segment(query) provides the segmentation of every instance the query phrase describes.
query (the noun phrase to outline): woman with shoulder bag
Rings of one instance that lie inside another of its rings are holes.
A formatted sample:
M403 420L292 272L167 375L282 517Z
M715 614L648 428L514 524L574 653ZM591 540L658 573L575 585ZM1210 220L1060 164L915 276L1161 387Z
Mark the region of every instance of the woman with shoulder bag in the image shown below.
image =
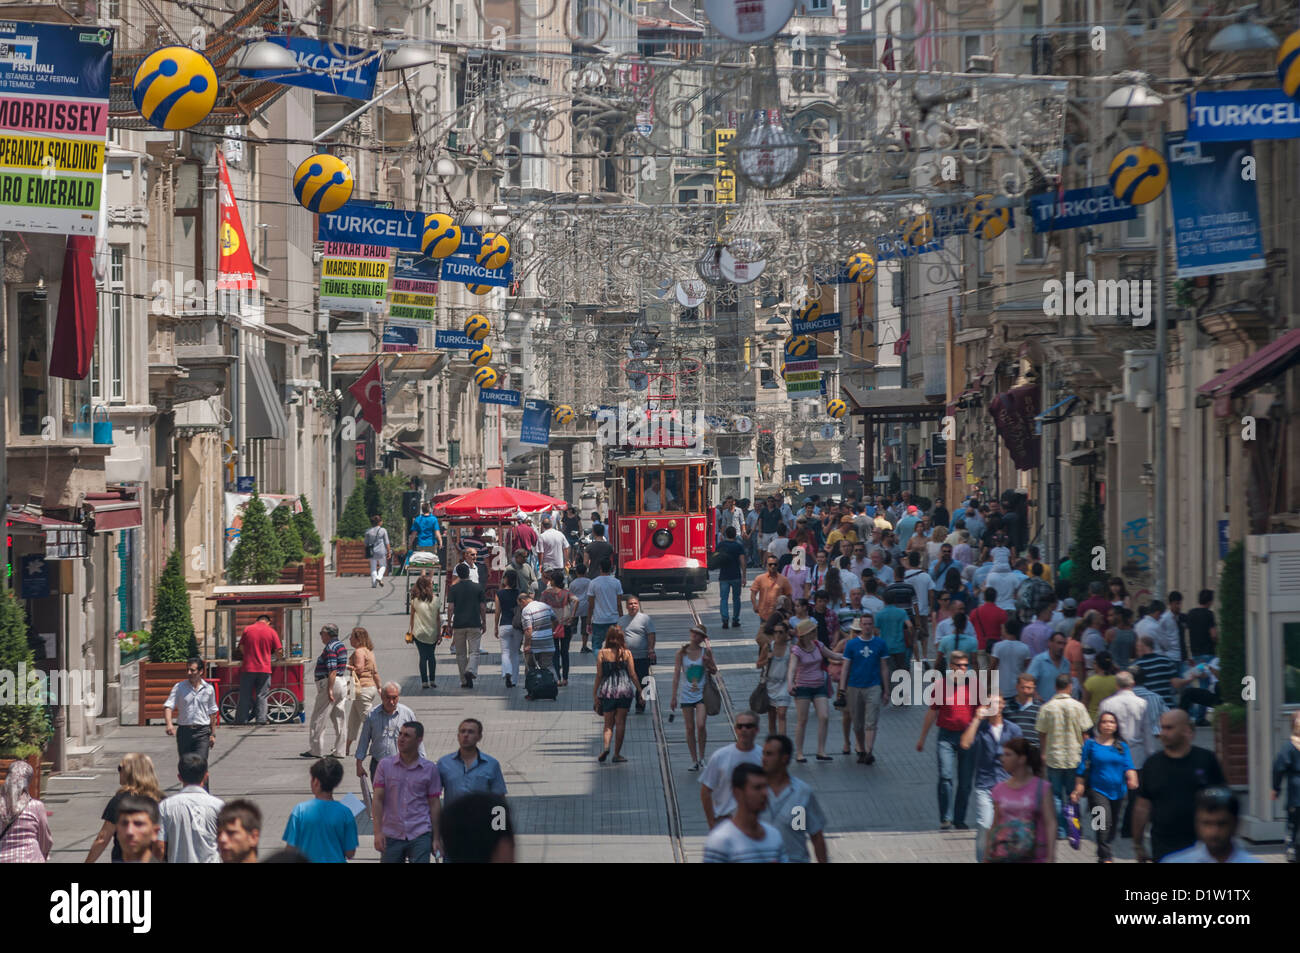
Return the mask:
M521 651L523 635L519 599L519 577L516 570L510 569L503 572L502 585L496 592L498 625L497 636L501 644L501 669L507 688L514 688L515 680L520 677Z
M1056 819L1051 786L1041 777L1042 763L1038 748L1021 737L1013 737L1003 742L1002 763L1010 777L993 787L994 813L984 860L991 863L1049 863L1055 861Z
M788 708L792 700L788 690L787 679L791 630L789 623L782 619L776 619L770 625L773 640L760 651L757 666L760 670L760 677L767 690L769 734L786 734Z
M553 663L558 686L563 687L568 685L570 650L572 635L572 625L577 613L577 600L565 587L565 578L563 570L553 569L547 573L548 588L541 595L540 599L554 610L557 621L554 632L554 639L556 648Z
M707 636L702 627L696 626L690 629L690 642L678 651L675 658L671 702L671 710L682 709L691 764L688 771L697 772L705 762L707 709L703 702L704 680L718 670L710 649L704 644Z
M52 846L52 839L48 825L47 810L42 802L30 797L28 790L34 771L26 761L15 761L10 767L0 799L0 863L46 863Z
M407 641L414 643L419 654L419 671L423 691L435 687L436 664L435 649L440 640L439 605L435 595L431 576L422 575L416 579L412 592Z
M387 531L382 525L382 516L376 515L371 517L371 527L364 533L364 540L366 547L366 553L370 564L372 588L384 586L383 578L388 566L390 543Z
M636 673L631 653L625 646L623 631L616 623L606 630L605 641L596 659L599 676L595 682L593 704L595 712L604 718L603 749L597 761L604 763L610 754L611 739L614 746L613 763L627 762L621 753L625 732L626 717L637 691Z
M378 675L373 642L366 629L362 627L354 627L350 637L350 643L354 650L348 662L355 690L350 706L345 754L349 754L354 740L359 736L362 723L369 712L378 702L379 691L382 683Z

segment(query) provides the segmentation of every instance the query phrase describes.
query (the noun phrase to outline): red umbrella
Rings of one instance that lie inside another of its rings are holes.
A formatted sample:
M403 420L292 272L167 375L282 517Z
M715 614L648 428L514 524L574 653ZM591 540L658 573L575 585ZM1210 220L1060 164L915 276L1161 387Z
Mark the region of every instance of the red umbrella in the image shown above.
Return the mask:
M430 500L431 505L437 506L441 504L476 491L476 488L465 488L457 488L441 491L433 495Z
M50 375L75 380L85 379L91 366L98 319L96 286L93 278L91 257L94 251L94 238L89 236L69 236L66 242L64 265L60 287L56 324L49 371Z
M507 517L519 512L536 513L567 506L563 500L529 491L503 487L491 487L471 492L437 506L438 514L453 517L482 518Z

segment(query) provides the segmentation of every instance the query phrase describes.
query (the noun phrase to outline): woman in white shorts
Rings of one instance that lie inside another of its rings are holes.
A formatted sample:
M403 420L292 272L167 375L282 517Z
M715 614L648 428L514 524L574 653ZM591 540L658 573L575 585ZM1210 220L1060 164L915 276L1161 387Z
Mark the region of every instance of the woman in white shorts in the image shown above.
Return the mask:
M787 675L789 664L789 646L791 631L789 624L780 622L771 625L772 641L762 647L757 665L761 673L766 670L766 685L770 706L768 712L769 734L786 734L786 719L788 710L792 703L787 684Z
M698 771L705 761L707 711L703 702L704 678L718 671L711 650L706 645L707 633L702 627L696 626L690 629L690 642L677 651L674 666L671 707L675 711L679 706L683 711L687 744L691 760L690 772Z

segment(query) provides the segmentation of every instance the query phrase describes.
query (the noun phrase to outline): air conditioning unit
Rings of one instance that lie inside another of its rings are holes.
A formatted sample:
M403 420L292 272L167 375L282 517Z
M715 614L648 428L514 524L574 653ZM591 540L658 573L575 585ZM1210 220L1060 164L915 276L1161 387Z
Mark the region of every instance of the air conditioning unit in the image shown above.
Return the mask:
M1145 392L1154 396L1157 386L1157 352L1153 350L1126 350L1123 354L1123 380L1124 400L1131 403L1138 403L1138 394Z
M1100 440L1105 438L1107 429L1107 415L1099 415L1089 414L1070 418L1071 428L1071 436L1074 442L1082 442L1092 440Z

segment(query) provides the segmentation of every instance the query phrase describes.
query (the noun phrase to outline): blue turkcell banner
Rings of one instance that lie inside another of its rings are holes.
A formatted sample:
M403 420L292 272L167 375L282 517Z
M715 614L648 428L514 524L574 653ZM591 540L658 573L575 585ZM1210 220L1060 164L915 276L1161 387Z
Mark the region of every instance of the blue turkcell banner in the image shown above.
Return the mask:
M479 388L478 399L480 403L501 405L515 407L521 406L522 397L520 391L494 388Z
M905 241L899 233L891 235L876 237L876 261L907 258L938 250L942 247L942 242L937 240L920 246L912 245Z
M809 321L802 320L797 318L793 319L792 326L795 334L813 334L840 330L842 326L841 312L833 312L820 315L817 319Z
M301 71L291 72L276 70L240 70L240 75L362 100L372 99L379 69L379 56L372 50L332 43L309 37L270 36L265 39L276 45L288 48L295 56Z
M549 439L553 405L546 401L533 399L525 400L523 405L524 409L521 425L520 441L524 443L545 446L549 445Z
M490 269L478 264L472 257L463 257L458 255L443 260L441 276L443 280L467 284L486 285L496 287L508 287L513 279L513 262L508 260L502 268Z
M469 338L463 331L447 330L435 330L435 347L439 349L454 349L471 350L479 346Z
M1169 172L1168 188L1171 200L1177 255L1176 277L1180 278L1263 269L1266 263L1262 243L1255 181L1244 177L1243 159L1253 154L1250 142L1189 142L1181 135L1171 136L1166 143Z
M1131 220L1137 217L1137 207L1117 198L1107 184L1083 189L1068 190L1063 193L1050 192L1029 196L1028 205L1034 231L1041 232L1078 228L1099 224Z
M319 215L318 241L378 245L411 252L422 252L421 242L425 212L376 207L349 202L336 211ZM460 254L474 256L482 245L481 234L475 229L463 227Z
M1239 142L1248 140L1300 138L1300 102L1288 97L1281 88L1194 92L1189 96L1187 140L1204 142L1213 141Z

